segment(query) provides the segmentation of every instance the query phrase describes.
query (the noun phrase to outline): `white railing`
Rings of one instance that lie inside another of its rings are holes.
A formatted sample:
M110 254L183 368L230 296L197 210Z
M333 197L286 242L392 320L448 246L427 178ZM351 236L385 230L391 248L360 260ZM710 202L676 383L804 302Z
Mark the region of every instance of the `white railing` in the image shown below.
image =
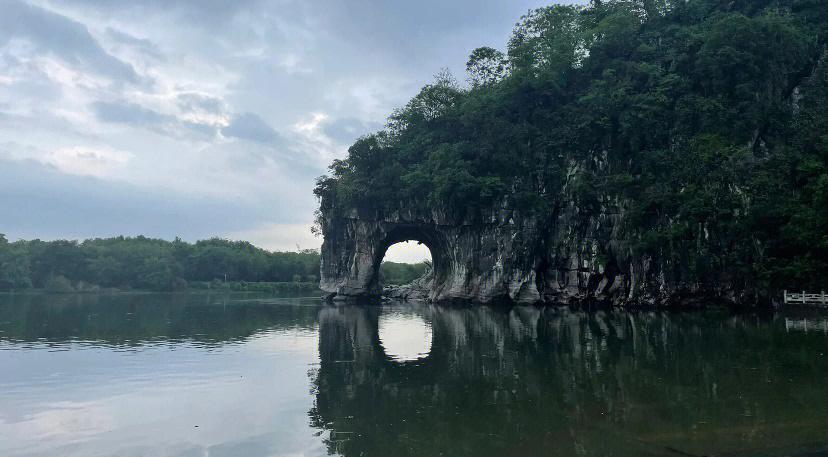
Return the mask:
M824 306L828 306L828 296L823 290L820 294L814 293L807 293L803 291L799 293L789 293L786 289L784 292L784 304L812 304Z

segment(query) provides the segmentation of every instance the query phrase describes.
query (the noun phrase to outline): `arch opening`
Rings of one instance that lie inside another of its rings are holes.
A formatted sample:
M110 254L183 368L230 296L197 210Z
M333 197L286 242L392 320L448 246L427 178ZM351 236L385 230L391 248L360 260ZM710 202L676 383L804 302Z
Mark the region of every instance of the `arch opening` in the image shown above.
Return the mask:
M380 269L378 277L380 286L398 286L408 284L426 275L433 270L433 263L431 251L425 244L412 240L407 240L390 245L380 263Z
M424 299L429 298L432 287L441 273L441 248L440 238L435 231L424 230L419 226L399 225L387 232L376 250L371 282L371 288L382 292L391 298L406 299Z

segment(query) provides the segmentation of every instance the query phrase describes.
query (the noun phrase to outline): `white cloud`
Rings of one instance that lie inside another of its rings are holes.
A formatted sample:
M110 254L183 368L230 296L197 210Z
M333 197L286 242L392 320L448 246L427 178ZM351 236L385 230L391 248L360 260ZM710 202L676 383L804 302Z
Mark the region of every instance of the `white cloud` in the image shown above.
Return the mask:
M110 176L119 169L125 167L132 156L130 153L105 148L97 149L81 146L53 150L43 161L52 165L59 170L69 174L94 176L102 178Z
M328 119L328 114L316 112L315 113L311 113L302 120L294 124L294 128L298 133L310 136L318 134L320 126Z
M302 58L299 54L293 53L288 53L279 60L279 64L284 68L290 73L293 74L297 73L302 74L307 74L313 72L312 68L311 68L304 63Z
M249 241L255 245L262 248L273 251L293 251L299 249L316 249L321 246L322 240L311 233L311 224L288 224L270 223L252 229L240 231L232 232L225 235L228 239L244 240Z
M395 244L388 248L388 249L383 260L387 261L405 263L417 263L432 259L430 251L427 246L416 241L409 241Z

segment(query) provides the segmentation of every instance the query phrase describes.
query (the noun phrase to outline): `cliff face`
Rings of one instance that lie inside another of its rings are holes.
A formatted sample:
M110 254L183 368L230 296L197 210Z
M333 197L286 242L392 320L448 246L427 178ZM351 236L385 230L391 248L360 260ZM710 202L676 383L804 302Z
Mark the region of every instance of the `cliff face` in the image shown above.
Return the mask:
M395 213L390 215L361 214L355 211L347 215L326 219L323 225L324 242L322 249L321 289L340 297L375 296L381 292L378 276L378 269L387 248L400 241L417 240L429 247L434 265L434 275L429 298L435 301L466 300L486 303L504 297L523 302L536 302L541 298L537 288L536 266L536 250L540 241L537 224L494 216L490 222L481 224L453 222L446 215L436 211L430 214Z
M711 301L745 304L755 302L755 297L742 296L726 273L708 275L712 280L704 283L684 281L686 266L671 260L682 256L666 255L661 258L634 254L634 244L641 234L625 231L624 202L606 195L599 209L584 209L563 197L548 218L524 217L516 211L500 208L475 221L457 220L445 212L437 210L427 213L398 211L388 214L352 210L346 213L323 214L322 228L324 239L322 250L321 288L335 299L378 296L381 292L377 272L387 248L395 243L407 240L417 240L427 245L431 252L435 270L428 297L435 302L460 301L483 303L502 301L520 303L566 303L599 302L625 306L682 306Z

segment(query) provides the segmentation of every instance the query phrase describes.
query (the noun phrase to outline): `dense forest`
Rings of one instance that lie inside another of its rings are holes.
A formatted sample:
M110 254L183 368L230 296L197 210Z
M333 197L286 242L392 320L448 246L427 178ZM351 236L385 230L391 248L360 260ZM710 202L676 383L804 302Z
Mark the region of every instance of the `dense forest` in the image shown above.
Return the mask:
M351 208L394 211L402 205L411 209L443 208L468 220L483 219L492 208L505 208L550 221L561 205L570 204L598 214L610 199L623 209L624 233L634 233L633 255L675 265L688 283L715 281L725 270L747 289L778 290L784 287L823 287L828 281L828 158L828 1L816 0L593 0L589 6L552 6L533 10L520 19L503 51L486 47L473 50L467 63L468 84L462 84L445 71L390 117L385 129L357 140L344 160L333 161L329 175L319 178L315 192L321 202L319 217Z
M407 284L431 271L431 262L429 261L412 264L391 262L386 261L381 264L380 273L380 279L381 283L389 285L400 285Z
M297 252L268 252L247 242L223 240L217 238L189 243L180 240L168 241L143 237L120 237L104 239L92 239L80 242L63 240L51 241L38 240L9 242L0 234L0 290L36 288L56 291L85 290L101 288L162 290L174 290L186 288L196 282L272 282L317 283L320 256L314 249Z
M316 289L319 271L319 253L315 250L302 250L298 252L269 252L242 241L233 241L217 238L189 243L180 240L168 241L143 237L120 237L104 239L92 239L80 242L63 240L51 241L38 240L10 242L0 233L0 290L44 289L55 292L92 291L103 289L134 289L166 291L190 288L224 288L287 291ZM425 264L400 264L385 261L382 267L382 276L388 284L402 284L422 275L426 268Z

